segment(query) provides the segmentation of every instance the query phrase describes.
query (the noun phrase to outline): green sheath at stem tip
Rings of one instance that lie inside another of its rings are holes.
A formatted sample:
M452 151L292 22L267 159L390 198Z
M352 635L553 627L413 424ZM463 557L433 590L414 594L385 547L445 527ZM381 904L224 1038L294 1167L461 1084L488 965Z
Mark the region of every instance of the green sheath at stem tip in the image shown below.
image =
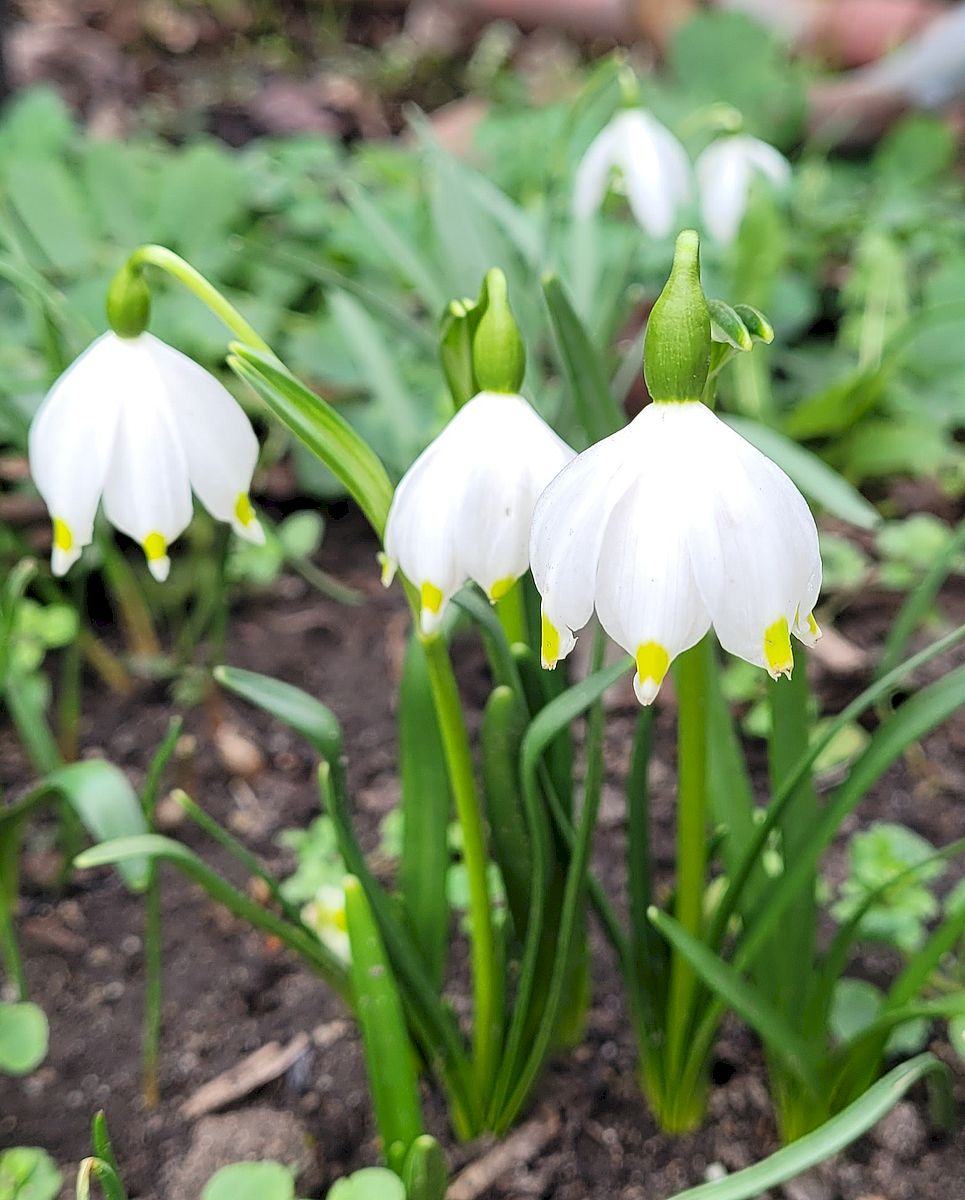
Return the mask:
M106 302L106 311L109 324L114 333L123 338L136 338L146 330L150 319L151 305L150 291L140 269L128 262L115 275L109 287Z
M525 348L509 303L506 277L500 269L494 267L486 274L478 306L482 311L473 335L472 356L475 377L481 390L510 393L519 393L525 373Z
M650 396L657 402L698 401L701 397L709 374L711 353L711 324L709 311L700 280L699 239L695 230L685 230L677 238L674 259L669 278L654 306L648 322L644 350L644 373Z

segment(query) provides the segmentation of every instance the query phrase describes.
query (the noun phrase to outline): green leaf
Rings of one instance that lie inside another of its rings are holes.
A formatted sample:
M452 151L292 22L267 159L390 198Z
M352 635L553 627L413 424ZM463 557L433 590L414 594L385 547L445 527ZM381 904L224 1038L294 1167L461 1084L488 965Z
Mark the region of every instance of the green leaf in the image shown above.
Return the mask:
M61 1173L49 1155L41 1149L32 1147L14 1147L0 1153L0 1200L57 1200L63 1180Z
M62 163L53 159L18 158L8 164L5 173L8 199L51 267L59 276L70 276L88 269L96 257L97 243L85 199L74 177Z
M931 1075L947 1079L947 1069L932 1054L924 1054L897 1067L831 1120L758 1164L740 1171L728 1178L678 1193L670 1200L754 1200L767 1190L795 1177L831 1157L863 1135L879 1120L922 1078Z
M193 144L169 160L162 174L152 224L155 239L172 248L183 252L190 258L210 257L212 248L222 249L228 233L236 226L245 210L246 179L237 158L220 144L210 141Z
M407 281L419 295L429 313L433 316L442 311L449 297L435 269L414 249L411 237L396 230L369 196L350 179L340 181L340 190L368 236L380 247L386 259Z
M372 449L333 407L298 381L278 362L239 343L232 343L229 365L239 377L249 383L279 420L307 446L340 480L359 505L377 533L381 538L392 497L393 489L384 467Z
M955 138L945 122L937 116L925 114L913 114L897 122L882 139L872 158L872 168L881 180L894 186L909 190L925 187L948 169L955 157Z
M410 1041L399 991L370 907L359 880L347 875L344 882L347 929L351 946L351 972L373 1106L385 1156L393 1170L401 1171L406 1154L423 1129L423 1123L414 1051Z
M344 964L303 927L294 925L253 901L222 878L197 855L182 843L157 835L150 834L107 841L82 852L74 862L80 870L126 862L155 859L172 863L188 878L199 884L214 900L222 904L231 912L255 927L275 936L306 960L344 999L351 1002Z
M847 480L815 454L773 429L744 417L728 415L723 418L734 430L781 467L808 498L823 507L832 515L863 529L872 530L880 524L881 518L877 511Z
M402 1176L405 1187L407 1200L445 1200L448 1183L448 1168L445 1155L439 1143L430 1135L422 1135L413 1142L403 1168Z
M326 761L341 755L341 729L332 711L300 689L270 677L239 668L220 666L215 668L213 674L218 683L247 702L267 712L302 735Z
M649 919L687 960L705 983L710 988L749 1025L760 1035L771 1055L778 1060L817 1097L822 1090L809 1045L762 992L716 955L705 943L696 938L667 913L652 906L648 913Z
M930 558L930 564L918 583L907 596L886 638L884 649L876 669L877 677L886 674L895 664L930 611L946 579L955 568L960 556L965 549L965 519L959 525L953 536L947 539L943 548Z
M295 1192L293 1174L288 1168L276 1162L265 1161L235 1163L222 1168L206 1183L201 1195L201 1200L294 1200Z
M449 914L446 898L446 873L450 862L446 836L450 810L450 794L447 767L421 642L413 633L406 651L398 703L399 757L403 845L399 870L399 883L403 905L416 945L420 948L432 978L441 986L445 967Z
M697 16L677 28L670 44L669 61L674 75L685 88L691 111L702 104L729 104L737 108L744 118L746 131L782 146L793 143L800 132L807 109L807 98L804 77L800 66L789 58L787 49L772 32L743 14L735 12L716 12Z
M112 764L103 760L90 760L67 765L48 775L43 782L49 788L61 793L74 810L92 837L99 843L119 838L128 838L147 833L147 826L138 796L124 773ZM117 865L128 886L137 891L146 888L149 878L149 863L145 860L129 859Z
M423 428L427 413L420 410L402 379L398 366L398 355L372 317L355 298L344 292L334 292L329 298L330 309L344 341L359 371L371 400L357 411L356 421L370 443L379 447L388 462L400 473L406 469L421 448Z
M0 1003L0 1072L15 1076L26 1075L38 1067L47 1054L49 1033L47 1019L42 1009L32 1003Z
M337 1181L328 1192L326 1200L407 1200L405 1186L397 1174L383 1168L365 1168Z
M570 390L576 414L588 444L592 444L621 428L625 423L624 417L611 392L607 373L600 354L592 344L584 327L572 306L560 280L551 274L543 280L544 295L555 337L557 348Z

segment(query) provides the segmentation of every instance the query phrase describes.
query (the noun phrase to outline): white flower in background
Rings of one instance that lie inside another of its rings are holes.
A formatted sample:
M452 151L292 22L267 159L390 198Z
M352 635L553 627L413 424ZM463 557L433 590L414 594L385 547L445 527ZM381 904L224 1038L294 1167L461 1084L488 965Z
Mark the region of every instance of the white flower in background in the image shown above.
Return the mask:
M790 632L809 645L820 635L813 614L821 583L821 566L815 522L803 497L783 471L697 401L655 403L645 408L629 426L580 454L546 489L535 508L530 552L533 574L542 598L542 664L551 668L573 648L575 636L595 611L606 633L636 659L635 692L643 705L653 702L673 658L698 642L712 625L725 649L768 670L773 678L790 673L793 663Z
M755 177L763 177L780 189L786 187L791 178L791 168L784 156L769 144L751 136L738 134L720 138L707 147L698 158L695 167L698 183L700 206L704 228L720 243L729 244L737 237L749 201L751 185Z
M64 575L92 539L94 519L101 497L108 521L142 545L151 574L163 581L171 568L167 549L192 520L192 488L211 515L232 525L239 535L258 544L265 538L248 496L259 445L247 416L224 386L194 361L147 333L127 339L109 331L97 339L56 382L33 419L29 440L30 471L53 520L52 571Z
M608 190L611 174L616 168L622 175L630 206L637 223L653 238L665 237L676 229L679 209L691 198L691 165L683 146L670 131L645 110L627 109L619 112L591 143L577 170L573 202L575 216L586 219L598 210Z
M344 889L333 885L322 885L316 893L314 898L302 908L301 917L323 944L345 963L351 962L351 946L348 931Z
M398 566L419 592L422 630L427 634L438 628L447 600L470 579L479 584L493 602L503 597L529 566L529 533L536 499L554 477L575 455L519 394L483 391L467 402L403 477L395 493L386 524L384 583L389 584Z

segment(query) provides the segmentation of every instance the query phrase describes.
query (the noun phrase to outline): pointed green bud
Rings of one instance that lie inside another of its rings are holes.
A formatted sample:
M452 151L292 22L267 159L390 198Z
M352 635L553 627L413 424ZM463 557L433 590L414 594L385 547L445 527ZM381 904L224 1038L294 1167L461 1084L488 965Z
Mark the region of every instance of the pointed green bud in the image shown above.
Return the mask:
M444 1153L439 1143L432 1136L424 1134L414 1140L410 1148L403 1167L402 1174L407 1200L445 1200L448 1183L448 1169Z
M473 368L472 343L473 333L480 317L475 301L468 299L451 301L443 316L440 329L439 354L443 371L456 409L460 408L479 391Z
M700 283L699 240L696 231L686 230L678 236L670 276L651 312L647 327L644 351L644 371L648 389L653 400L658 402L699 401L709 374L711 346L711 323L709 309Z
M126 263L117 273L109 286L106 304L108 322L114 333L123 338L135 338L145 331L149 322L151 305L150 293L142 272Z
M752 338L756 338L766 344L770 344L774 338L774 329L764 314L752 306L743 304L736 304L734 309L748 331Z
M472 351L474 374L480 390L511 393L519 393L525 373L525 348L509 304L506 277L500 269L494 267L485 277L478 306L481 314L473 336Z

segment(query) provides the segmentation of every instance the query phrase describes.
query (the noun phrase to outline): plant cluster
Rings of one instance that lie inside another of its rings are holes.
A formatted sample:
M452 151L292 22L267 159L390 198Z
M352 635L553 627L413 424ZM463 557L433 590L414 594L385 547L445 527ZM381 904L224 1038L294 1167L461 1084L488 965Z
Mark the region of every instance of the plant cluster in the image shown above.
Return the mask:
M23 1075L44 1059L47 1021L29 996L15 930L18 855L29 819L52 807L69 864L115 868L145 904L147 1000L143 1054L146 1095L156 1102L162 991L160 865L171 864L243 920L278 939L342 998L361 1030L384 1167L336 1183L331 1200L443 1200L448 1168L423 1116L422 1079L440 1091L456 1138L506 1134L532 1101L547 1061L581 1042L593 975L587 928L595 920L613 947L639 1047L639 1088L666 1132L694 1130L706 1116L713 1048L724 1014L734 1013L760 1038L782 1150L756 1166L677 1197L741 1200L791 1177L857 1138L922 1077L947 1108L948 1069L923 1046L938 1019L960 1048L965 1019L963 894L939 889L965 840L937 848L899 826L880 824L851 837L848 876L833 892L820 875L822 856L875 784L965 702L965 668L952 666L965 626L915 644L947 576L961 567L964 534L925 516L887 522L859 487L896 473L937 479L949 497L961 495L961 351L945 328L965 315L958 281L965 254L942 127L917 120L898 127L860 178L862 219L840 197L857 173L809 148L793 166L784 156L799 119L800 81L765 38L752 69L703 79L715 38L764 36L731 19L696 22L675 44L671 79L644 90L620 59L599 65L576 98L524 123L511 98L479 135L498 165L489 176L453 158L414 115L418 151L364 149L350 162L320 140L258 145L235 157L204 143L179 152L81 143L48 96L34 96L10 116L0 138L0 273L14 285L7 318L19 332L0 418L6 444L23 452L53 525L50 573L26 556L22 530L1 528L0 690L40 781L0 811L0 933L12 1002L0 1005L0 1070ZM302 488L353 499L380 545L384 584L397 578L413 617L398 689L399 822L384 835L397 869L388 884L361 848L338 716L319 697L221 661L233 588L266 585L287 565L343 604L359 599L313 563L324 525L309 511L275 522L258 502L256 466L292 450ZM174 719L140 793L107 761L74 762L83 662L119 691L148 670L175 679L184 699L216 685L296 731L317 755L321 818L287 837L299 869L280 880L188 794L173 793L186 814L260 883L256 899L157 827L157 803L180 728ZM865 686L838 713L824 712L806 668L822 628L872 576L905 594ZM606 774L607 693L630 676L638 706L627 726L625 905L595 875L592 848ZM671 694L676 723L676 859L670 891L653 863L649 789L657 710ZM294 1197L296 1183L284 1164L236 1164L212 1179L203 1195ZM0 1186L54 1196L60 1176L40 1151L17 1149L0 1156ZM102 1116L76 1194L126 1195ZM481 644L490 672L477 739L456 673L466 638ZM86 621L85 583L99 571L121 618L127 648L121 655ZM848 973L863 943L887 942L901 965L883 988ZM836 338L814 332L829 263L843 254L854 264L835 296ZM839 532L820 538L810 506L876 539L878 564ZM461 1016L452 1000L454 944L468 939L471 1007ZM106 297L108 328L68 367L73 339L98 325L94 297ZM766 745L767 795L756 792L744 733ZM61 653L57 729L50 724L49 651ZM127 560L107 524L138 544L147 571ZM626 401L645 383L649 404L630 421ZM616 168L640 232L612 191ZM202 642L215 669L196 675Z

